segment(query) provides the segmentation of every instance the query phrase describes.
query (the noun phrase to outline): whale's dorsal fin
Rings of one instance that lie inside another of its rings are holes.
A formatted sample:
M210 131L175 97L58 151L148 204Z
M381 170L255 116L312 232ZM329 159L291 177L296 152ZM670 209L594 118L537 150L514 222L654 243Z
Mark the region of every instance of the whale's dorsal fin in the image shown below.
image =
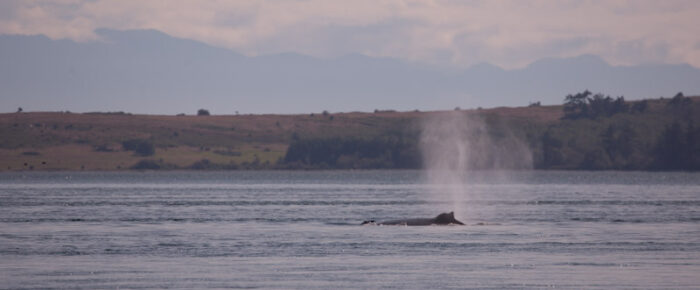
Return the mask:
M452 211L448 213L440 213L440 214L435 217L437 218L454 218L454 212Z
M458 224L462 225L464 224L455 219L453 210L452 212L446 213L442 213L440 214L434 219L436 223L441 224Z

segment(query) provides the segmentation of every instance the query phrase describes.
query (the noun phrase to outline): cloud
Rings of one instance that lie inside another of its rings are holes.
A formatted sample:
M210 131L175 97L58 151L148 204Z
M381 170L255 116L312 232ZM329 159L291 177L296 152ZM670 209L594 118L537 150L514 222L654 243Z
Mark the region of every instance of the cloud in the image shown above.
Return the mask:
M545 57L564 57L582 54L597 54L614 64L661 63L689 63L700 68L700 49L696 46L700 39L695 28L700 27L700 1L527 1L377 0L335 1L326 0L264 1L188 1L184 0L156 1L125 0L121 1L80 0L34 1L0 1L0 34L44 34L52 38L69 38L80 41L97 40L94 30L98 28L127 29L156 29L177 37L194 39L218 46L229 48L248 55L295 52L321 57L333 57L351 53L360 53L374 56L391 57L441 65L464 66L481 62L489 62L510 68L524 66L537 59Z

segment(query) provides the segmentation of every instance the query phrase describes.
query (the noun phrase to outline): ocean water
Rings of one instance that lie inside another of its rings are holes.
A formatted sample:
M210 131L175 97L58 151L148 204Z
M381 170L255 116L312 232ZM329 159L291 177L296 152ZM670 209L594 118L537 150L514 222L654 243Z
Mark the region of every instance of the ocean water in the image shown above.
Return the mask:
M428 185L421 171L258 171L254 172L36 172L0 174L0 289L45 288L296 288L307 289L350 288L389 288L412 289L445 288L570 288L575 289L700 288L700 173L592 172L475 172L468 175L462 196L440 195L441 187ZM433 216L453 209L466 226L360 226L362 220L382 220Z

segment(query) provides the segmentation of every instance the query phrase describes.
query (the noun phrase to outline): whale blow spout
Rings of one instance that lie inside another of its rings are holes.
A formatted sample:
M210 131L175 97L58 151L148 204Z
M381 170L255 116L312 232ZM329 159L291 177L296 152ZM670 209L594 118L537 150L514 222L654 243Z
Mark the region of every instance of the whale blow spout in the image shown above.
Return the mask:
M448 213L442 213L434 218L405 219L403 220L393 220L381 222L378 223L373 220L364 221L361 225L392 225L415 226L444 225L463 225L465 224L455 219L453 211Z

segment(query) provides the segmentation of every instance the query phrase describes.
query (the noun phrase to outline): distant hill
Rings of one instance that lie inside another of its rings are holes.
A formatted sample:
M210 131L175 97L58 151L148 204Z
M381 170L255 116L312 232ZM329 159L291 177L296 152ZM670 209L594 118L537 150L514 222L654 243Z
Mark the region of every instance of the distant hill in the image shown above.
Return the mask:
M0 115L0 171L33 170L230 169L416 169L424 167L423 140L421 136L430 120L443 117L457 117L442 135L428 140L434 144L450 143L453 135L466 142L473 156L468 168L475 169L507 168L614 170L700 170L700 97L685 97L680 94L673 98L631 101L584 94L574 94L564 106L541 106L534 104L528 107L419 112L378 111L374 113L325 113L294 115L227 115L193 116L136 115L120 112L69 113L65 112L7 113ZM514 154L529 163L510 162ZM462 128L472 128L463 134Z
M690 94L700 93L700 69L684 64L672 65L611 66L597 56L587 55L572 58L539 60L522 69L507 70L488 64L476 65L462 70L426 66L400 60L353 55L330 59L321 59L292 53L250 57L195 41L172 37L156 30L139 30L123 31L101 29L96 31L100 41L76 42L69 40L53 40L43 36L1 35L0 40L0 105L7 113L21 107L31 111L125 111L143 113L174 114L208 107L215 114L231 114L235 112L255 112L294 113L330 111L371 111L375 109L414 110L427 110L505 106L519 106L540 100L544 104L560 104L564 95L586 89L613 95L624 95L628 100L672 95L680 91Z

